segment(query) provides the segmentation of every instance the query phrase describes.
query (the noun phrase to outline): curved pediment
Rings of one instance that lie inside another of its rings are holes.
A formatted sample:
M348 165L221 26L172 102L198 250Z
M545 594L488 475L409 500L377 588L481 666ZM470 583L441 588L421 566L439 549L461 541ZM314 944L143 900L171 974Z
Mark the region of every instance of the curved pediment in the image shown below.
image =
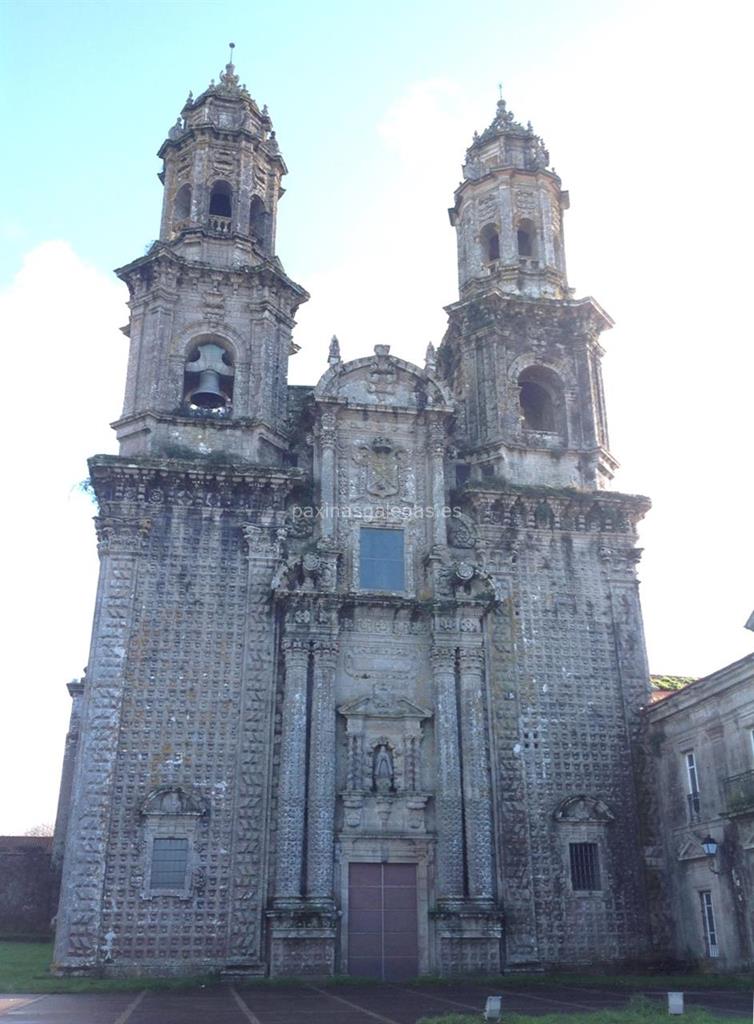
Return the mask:
M575 823L590 823L607 824L614 820L614 815L605 802L598 798L582 794L568 798L560 803L554 813L556 821Z
M449 412L452 408L452 400L449 392L431 370L423 369L390 355L388 345L376 345L374 355L344 363L336 362L322 377L315 388L314 395L316 400L334 401L356 406L377 405L421 411L428 409Z
M141 815L183 815L201 817L208 813L208 807L203 797L176 786L163 786L152 791L145 799L141 808Z

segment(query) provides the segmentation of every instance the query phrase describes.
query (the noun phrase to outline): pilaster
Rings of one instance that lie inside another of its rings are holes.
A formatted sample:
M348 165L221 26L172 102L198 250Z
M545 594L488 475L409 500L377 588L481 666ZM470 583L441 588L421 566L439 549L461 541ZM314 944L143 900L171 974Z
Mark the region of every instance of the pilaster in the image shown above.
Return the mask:
M285 678L285 692L283 705L278 807L277 865L275 887L275 903L286 904L301 898L306 791L307 682L310 644L307 637L292 635L283 638L283 651Z
M108 831L128 647L137 574L142 543L151 527L151 520L102 515L96 521L101 565L82 719L80 746L76 762L73 791L74 795L67 832L61 891L65 895L58 914L54 961L55 968L61 973L73 973L95 967L105 955L101 925L102 904L101 897L106 867Z
M484 903L491 903L493 898L493 859L492 816L489 763L488 759L483 694L483 674L484 652L480 642L459 647L459 659L461 723L461 738L464 762L463 784L464 796L464 824L466 841L469 898Z
M436 718L438 767L436 800L438 841L437 871L438 875L438 902L461 900L464 894L463 837L463 809L459 744L459 729L456 694L455 661L455 647L437 644L432 652L432 664L436 693Z

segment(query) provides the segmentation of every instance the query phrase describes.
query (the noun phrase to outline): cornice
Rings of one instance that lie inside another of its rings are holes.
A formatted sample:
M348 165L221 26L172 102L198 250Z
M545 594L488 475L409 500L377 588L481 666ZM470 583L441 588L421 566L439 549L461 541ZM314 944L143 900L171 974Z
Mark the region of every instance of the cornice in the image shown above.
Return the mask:
M651 499L642 495L633 495L610 491L582 491L567 488L559 489L532 486L522 487L505 484L493 488L481 482L468 485L452 495L452 504L458 503L470 510L477 524L532 530L634 535L637 524L651 508Z
M176 252L169 243L156 241L145 255L127 264L115 269L114 273L130 287L130 277L147 267L164 261L173 264L175 269L201 276L221 275L227 279L235 279L240 283L255 277L266 284L279 284L297 296L299 305L308 300L310 296L306 289L289 278L283 269L279 259L275 257L258 264L244 264L239 266L223 267L201 261L188 260ZM197 233L210 236L204 229L198 227L193 230Z
M670 694L663 699L644 708L644 714L653 722L686 712L691 708L710 700L717 701L724 692L732 688L745 687L750 688L750 701L754 705L754 652L737 661L728 665L705 677L693 681L682 689Z
M156 512L162 507L181 507L202 509L257 510L262 506L282 510L287 495L302 482L303 474L299 468L284 469L245 463L241 461L223 463L213 460L96 455L88 461L93 489L103 510L120 505L148 508Z
M460 299L443 308L451 319L451 324L474 310L489 310L493 318L502 312L506 317L515 316L525 317L528 321L546 320L553 322L571 322L586 321L601 331L614 327L614 321L592 296L587 296L580 299L557 299L542 297L534 297L504 292L492 284L488 288L469 297Z

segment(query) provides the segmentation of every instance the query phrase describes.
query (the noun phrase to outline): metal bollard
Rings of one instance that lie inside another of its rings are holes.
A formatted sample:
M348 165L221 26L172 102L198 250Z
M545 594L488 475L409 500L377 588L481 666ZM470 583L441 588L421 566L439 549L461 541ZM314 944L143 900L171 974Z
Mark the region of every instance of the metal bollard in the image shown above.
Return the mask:
M680 1015L684 1014L684 992L669 992L667 993L668 1001L668 1013L671 1015Z
M487 998L484 1012L484 1020L489 1021L500 1021L502 1009L501 1010L502 997L498 995L494 996L490 996Z

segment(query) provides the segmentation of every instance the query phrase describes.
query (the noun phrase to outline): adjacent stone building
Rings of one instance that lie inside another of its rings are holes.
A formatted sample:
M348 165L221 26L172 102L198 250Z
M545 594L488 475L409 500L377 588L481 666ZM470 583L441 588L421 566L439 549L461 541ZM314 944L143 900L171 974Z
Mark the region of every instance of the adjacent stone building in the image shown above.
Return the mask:
M656 832L661 844L658 860L669 921L668 934L670 951L680 960L695 960L716 969L737 968L754 965L754 655L750 655L656 702L645 711L657 791Z
M71 802L59 815L65 850L55 958L60 971L222 971L274 975L343 972L395 979L417 974L532 969L543 965L636 958L649 949L633 753L649 688L636 577L636 527L649 501L608 489L616 464L608 450L599 335L612 321L592 298L574 299L566 277L562 215L569 201L541 140L499 103L492 123L470 146L449 216L458 238L459 299L448 307L448 334L421 368L395 356L387 344L345 363L333 338L324 374L313 388L286 384L295 315L308 293L286 275L275 249L276 213L285 168L266 109L259 109L229 64L217 84L188 100L162 148L164 200L160 237L147 254L117 271L130 292L130 356L123 413L115 424L121 454L91 459L101 566L90 657L68 746Z

